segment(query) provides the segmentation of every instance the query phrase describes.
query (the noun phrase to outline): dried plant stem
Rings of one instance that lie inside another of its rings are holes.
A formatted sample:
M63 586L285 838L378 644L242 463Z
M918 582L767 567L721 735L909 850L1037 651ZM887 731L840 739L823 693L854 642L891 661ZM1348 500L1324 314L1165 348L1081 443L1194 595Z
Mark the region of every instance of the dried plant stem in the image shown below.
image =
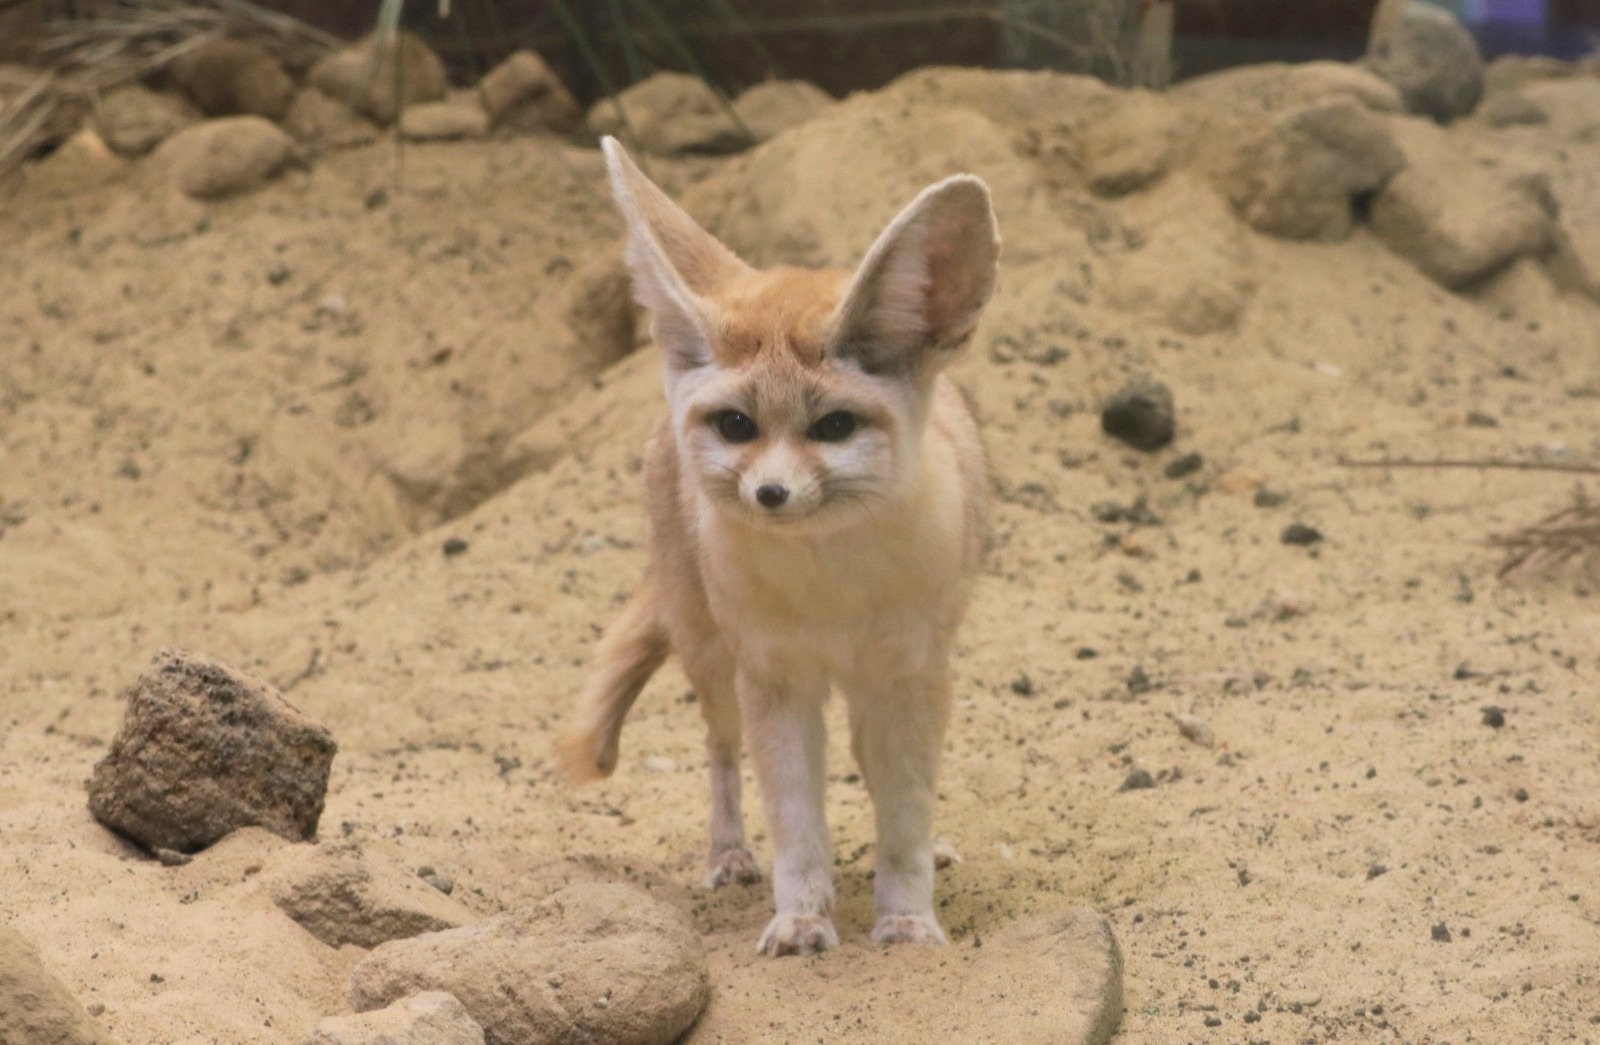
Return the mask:
M1338 462L1341 466L1357 468L1469 469L1489 469L1557 472L1575 474L1600 475L1600 465L1562 462L1532 461L1505 459L1424 459L1399 458L1370 460L1341 457Z

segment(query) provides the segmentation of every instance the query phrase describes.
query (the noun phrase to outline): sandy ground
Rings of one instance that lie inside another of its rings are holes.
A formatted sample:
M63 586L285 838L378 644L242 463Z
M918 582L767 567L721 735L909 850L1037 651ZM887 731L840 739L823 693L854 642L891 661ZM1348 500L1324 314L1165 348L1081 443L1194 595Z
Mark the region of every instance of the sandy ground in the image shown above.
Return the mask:
M965 856L938 884L952 951L883 951L870 946L870 807L841 743L830 764L843 948L816 959L761 961L751 953L770 904L765 888L700 888L706 793L698 717L675 670L658 676L631 717L616 778L579 791L553 777L549 750L595 637L643 569L640 446L659 404L657 362L635 340L617 291L621 228L604 197L598 154L533 139L339 152L244 199L208 206L179 202L144 168L32 177L0 204L0 914L36 943L52 968L125 1042L296 1042L322 1016L343 1012L344 975L362 952L326 948L274 909L253 875L280 842L252 832L167 869L102 830L87 814L82 783L120 721L118 694L160 645L189 645L274 681L341 742L322 830L449 873L463 902L486 915L577 880L631 881L691 912L711 952L714 996L693 1042L1008 1040L1006 1007L975 1015L960 988L990 938L1027 919L1082 904L1109 915L1128 959L1123 1041L1508 1041L1600 1040L1600 578L1574 570L1502 580L1487 538L1562 508L1585 482L1549 473L1346 469L1340 455L1600 458L1600 304L1553 290L1534 261L1471 295L1446 293L1359 228L1339 244L1292 243L1251 233L1187 170L1120 202L1091 196L1071 160L1073 101L1101 94L1058 78L1009 79L974 101L949 84L856 101L745 158L654 164L654 173L755 261L848 262L920 184L965 168L990 179L1007 247L1001 291L957 380L969 391L992 457L996 500L991 550L956 661L958 708L945 763L939 830ZM1141 455L1099 432L1098 403L1130 377L1149 374L1174 389L1180 432L1172 450ZM1117 296L1130 271L1239 306L1213 333L1180 334ZM1600 139L1558 122L1507 132L1503 144L1600 166ZM1022 1004L1072 972L1026 962L1008 970ZM1103 523L1093 506L1142 500L1155 521ZM1218 737L1211 749L1180 736L1173 713L1200 715ZM1164 465L1191 450L1206 458L1197 474L1166 479ZM1325 535L1309 549L1279 542L1296 520ZM1119 790L1139 766L1158 786ZM801 160L811 195L786 189ZM1483 725L1485 705L1504 708L1504 728Z

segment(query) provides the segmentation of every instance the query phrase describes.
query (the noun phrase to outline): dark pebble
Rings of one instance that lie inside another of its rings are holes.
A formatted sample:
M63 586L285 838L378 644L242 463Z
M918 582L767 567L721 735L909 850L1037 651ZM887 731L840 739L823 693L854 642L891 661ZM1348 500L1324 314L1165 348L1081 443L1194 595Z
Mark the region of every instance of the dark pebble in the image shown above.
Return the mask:
M1280 539L1285 545L1308 546L1323 541L1323 536L1318 530L1305 524L1297 522L1289 525L1282 532Z
M1173 439L1175 431L1174 402L1170 389L1160 382L1141 380L1124 385L1106 401L1102 409L1102 427L1104 432L1140 450L1153 451L1168 445Z
M1035 695L1034 685L1028 675L1023 674L1011 681L1010 686L1013 693L1025 697Z
M370 210L379 208L387 204L389 200L389 196L385 188L379 187L371 191L365 199L365 207Z
M1452 935L1445 923L1441 922L1434 925L1431 930L1431 939L1436 942L1448 943L1452 941Z
M1207 1016L1204 1020L1204 1025L1207 1027L1217 1027L1221 1026L1223 1022L1221 1018L1213 1015L1214 1016Z
M1124 791L1151 789L1155 787L1155 781L1153 777L1146 769L1136 768L1128 773L1120 789Z
M1077 660L1090 660L1098 657L1098 651L1094 648L1086 646L1082 646L1077 648L1074 655Z
M1384 874L1388 873L1389 869L1387 866L1380 864L1374 864L1368 867L1366 874L1366 878L1370 880L1374 879Z
M1514 793L1515 800L1520 803L1527 802L1529 799L1529 792L1524 788L1518 788Z
M1245 1014L1243 1018L1244 1022L1253 1024L1259 1022L1261 1018L1259 1012L1251 1011Z
M1254 506L1261 508L1277 508L1284 504L1288 495L1262 487L1256 491L1253 498Z
M1204 463L1203 455L1197 452L1191 452L1174 459L1167 464L1163 471L1165 476L1169 479L1180 479L1193 474L1201 469Z
M458 556L464 553L468 550L469 545L467 541L458 537L449 537L443 543L442 548L443 554L447 557L453 557Z
M1153 684L1142 665L1136 665L1126 678L1126 685L1129 692L1136 695L1147 692L1153 688Z
M1495 729L1502 728L1505 724L1505 713L1499 706L1491 706L1482 707L1482 724Z
M1498 427L1499 423L1496 417L1482 411L1472 410L1466 416L1466 424L1470 427L1490 428Z

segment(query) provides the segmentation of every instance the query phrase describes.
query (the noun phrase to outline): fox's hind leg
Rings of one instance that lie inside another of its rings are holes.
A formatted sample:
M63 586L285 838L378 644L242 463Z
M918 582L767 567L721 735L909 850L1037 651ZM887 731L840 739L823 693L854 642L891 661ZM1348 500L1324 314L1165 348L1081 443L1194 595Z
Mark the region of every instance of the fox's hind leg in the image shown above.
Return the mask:
M740 763L741 747L741 723L734 682L733 662L719 638L710 638L692 659L685 658L685 671L697 696L707 728L706 747L711 791L709 863L704 883L712 889L732 883L749 884L761 881L761 870L746 841L743 825Z

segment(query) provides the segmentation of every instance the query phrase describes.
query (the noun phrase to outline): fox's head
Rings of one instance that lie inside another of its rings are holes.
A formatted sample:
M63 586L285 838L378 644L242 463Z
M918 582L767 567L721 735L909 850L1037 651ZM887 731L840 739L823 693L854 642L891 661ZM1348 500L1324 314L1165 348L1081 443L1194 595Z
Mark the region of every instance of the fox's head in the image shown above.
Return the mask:
M883 231L856 270L752 269L701 227L642 174L614 138L602 141L614 197L628 225L627 259L638 300L651 313L653 337L663 356L672 426L681 464L710 504L748 524L800 533L829 532L862 518L908 490L920 465L919 448L937 373L967 345L994 286L1000 239L985 184L971 175L954 176L924 189Z

